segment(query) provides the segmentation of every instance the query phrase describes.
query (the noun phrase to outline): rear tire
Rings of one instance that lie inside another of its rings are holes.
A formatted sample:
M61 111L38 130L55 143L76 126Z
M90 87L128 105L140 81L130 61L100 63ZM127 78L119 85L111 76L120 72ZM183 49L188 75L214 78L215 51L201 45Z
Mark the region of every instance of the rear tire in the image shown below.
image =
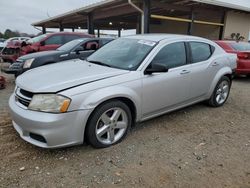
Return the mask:
M219 81L216 86L214 90L212 95L208 101L208 104L213 107L219 107L224 105L228 98L230 93L231 85L231 81L228 77L224 76L219 80Z
M89 120L85 131L85 135L89 144L96 148L104 148L116 144L120 142L125 138L127 134L130 129L132 122L132 117L131 112L128 106L122 102L118 100L114 100L102 104L94 111Z

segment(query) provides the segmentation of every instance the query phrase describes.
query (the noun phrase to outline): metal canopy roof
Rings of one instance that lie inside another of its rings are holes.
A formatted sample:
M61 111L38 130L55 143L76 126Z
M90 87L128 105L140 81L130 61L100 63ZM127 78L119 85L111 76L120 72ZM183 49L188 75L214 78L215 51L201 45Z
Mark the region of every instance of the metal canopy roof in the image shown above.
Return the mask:
M136 10L132 9L133 10L127 10L132 8L126 3L125 5L122 0L101 0L103 1L96 2L84 7L67 12L63 14L58 15L32 24L34 26L46 27L51 28L57 28L61 25L65 28L76 28L80 27L82 28L86 27L87 21L87 17L88 13L93 11L94 10L93 16L94 20L103 19L109 17L122 15L128 13L136 13ZM100 27L102 27L102 23L95 22L95 25L100 25ZM114 26L112 22L112 27L116 27ZM119 12L116 11L119 10ZM119 26L120 28L120 23Z
M78 9L73 10L63 14L38 22L31 24L34 26L50 28L59 28L60 26L64 28L87 28L87 23L88 15L91 11L94 21L94 25L96 29L133 29L137 27L138 20L140 17L140 13L128 3L128 0L100 0L97 2L89 5ZM151 0L151 10L152 14L157 14L175 16L186 18L190 15L191 10L195 9L198 11L206 12L210 11L211 19L217 15L221 18L221 13L228 8L223 8L225 7L210 5L213 4L218 3L218 0L155 0ZM142 1L140 0L134 0L133 2L137 3L138 6L140 6ZM235 9L238 7L229 7ZM158 22L153 19L152 22ZM211 11L213 13L211 16Z

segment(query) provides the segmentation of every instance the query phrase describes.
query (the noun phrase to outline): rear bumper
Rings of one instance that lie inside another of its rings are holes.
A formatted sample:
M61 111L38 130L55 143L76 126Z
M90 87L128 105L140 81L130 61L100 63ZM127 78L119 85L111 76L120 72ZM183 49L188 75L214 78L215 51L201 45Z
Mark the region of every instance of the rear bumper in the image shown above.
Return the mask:
M236 69L236 75L245 75L250 74L250 68L248 69Z
M250 74L250 60L246 59L248 60L240 59L238 59L237 61L237 65L236 74L244 74L242 75L246 74Z

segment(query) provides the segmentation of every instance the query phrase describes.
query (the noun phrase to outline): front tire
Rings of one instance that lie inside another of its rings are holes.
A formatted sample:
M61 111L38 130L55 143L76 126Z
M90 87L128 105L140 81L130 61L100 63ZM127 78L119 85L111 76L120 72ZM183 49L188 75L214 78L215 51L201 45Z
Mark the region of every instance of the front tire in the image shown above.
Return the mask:
M102 104L94 111L89 120L86 129L85 135L87 139L87 142L96 148L104 148L118 143L122 141L125 137L130 129L132 122L132 117L131 112L128 106L122 102L118 100L114 100Z
M219 107L224 105L227 100L228 99L231 87L231 81L228 77L224 76L219 80L219 81L216 86L212 95L208 101L208 104L213 107Z

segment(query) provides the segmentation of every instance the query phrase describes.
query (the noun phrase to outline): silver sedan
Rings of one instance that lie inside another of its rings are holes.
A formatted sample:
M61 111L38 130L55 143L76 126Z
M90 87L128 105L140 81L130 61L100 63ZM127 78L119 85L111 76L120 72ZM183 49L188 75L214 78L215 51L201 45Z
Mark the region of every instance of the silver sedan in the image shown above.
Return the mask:
M203 101L214 107L220 107L226 102L229 95L233 73L236 66L236 56L227 53L212 41L197 37L177 35L157 34L137 35L118 39L108 44L93 54L86 60L72 60L67 62L41 67L27 72L17 79L15 91L9 101L14 127L23 139L37 146L47 148L56 148L80 144L86 141L96 148L107 147L120 142L126 135L133 124Z

